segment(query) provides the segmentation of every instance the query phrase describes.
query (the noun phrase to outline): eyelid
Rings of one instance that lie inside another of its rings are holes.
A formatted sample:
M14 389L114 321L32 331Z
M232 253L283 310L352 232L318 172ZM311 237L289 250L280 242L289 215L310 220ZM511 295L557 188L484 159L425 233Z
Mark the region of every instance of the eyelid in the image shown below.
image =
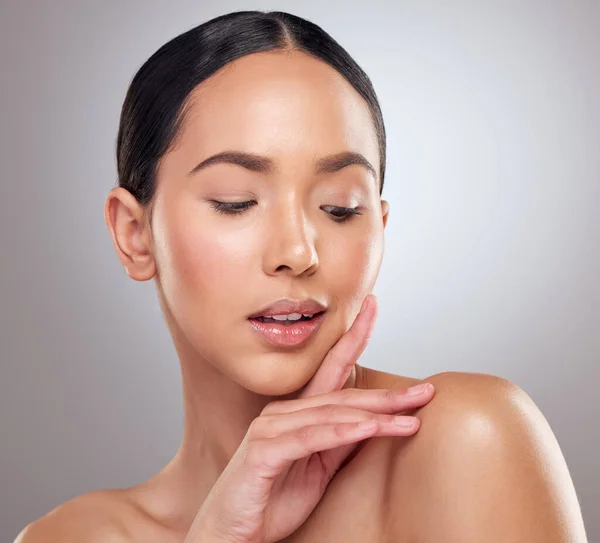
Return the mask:
M320 207L322 208L320 209L327 208L346 211L350 213L361 214L362 210L364 209L363 206L357 205L359 206L341 206L329 205L325 205Z
M209 201L210 205L216 212L229 215L241 215L251 207L258 204L257 200L238 201L223 201L211 199ZM319 207L324 211L336 222L341 223L348 221L357 215L362 215L363 206L350 207L329 205ZM336 215L337 212L341 215Z
M231 215L240 214L251 207L257 204L256 200L225 202L217 200L209 200L211 207L220 213L229 214Z
M328 205L324 206L321 206L321 209L327 213L332 217L335 222L342 223L350 220L354 217L362 214L364 208L361 206L351 207L335 206ZM343 214L342 216L335 215L336 211Z

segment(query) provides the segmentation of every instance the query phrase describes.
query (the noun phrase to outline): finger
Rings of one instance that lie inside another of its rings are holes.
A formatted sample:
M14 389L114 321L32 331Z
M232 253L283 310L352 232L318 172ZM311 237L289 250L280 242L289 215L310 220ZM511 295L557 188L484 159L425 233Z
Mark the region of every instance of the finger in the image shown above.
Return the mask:
M298 396L300 399L341 389L350 374L355 363L364 350L371 336L377 312L377 303L375 295L369 294L365 299L357 316L349 330L345 332L335 345L328 352L316 373Z
M250 466L258 471L258 475L265 478L274 478L294 461L302 459L314 453L357 442L373 435L378 431L378 423L374 421L363 421L358 423L350 423L307 426L271 439L264 439L252 440L248 442L245 460Z
M377 420L382 428L394 425L403 425L409 427L415 423L415 416L395 415L397 408L390 403L386 406L385 413L377 413L361 409L331 404L318 406L300 410L292 413L262 416L256 419L252 424L251 439L273 438L285 433L305 426L319 424L337 424L363 421L368 420Z
M321 461L330 477L331 478L335 475L344 461L352 452L359 443L353 443L341 447L329 449L321 453ZM400 426L394 427L394 424L380 424L376 432L366 437L376 437L391 436L408 437L414 435L419 430L421 422L419 418L414 417L415 421L413 425L404 427Z
M332 404L379 413L392 413L422 406L430 401L436 391L431 383L422 383L412 387L403 389L360 389L350 388L310 397L290 400L281 400L270 402L263 410L259 418L271 415L275 415L295 412L304 409Z

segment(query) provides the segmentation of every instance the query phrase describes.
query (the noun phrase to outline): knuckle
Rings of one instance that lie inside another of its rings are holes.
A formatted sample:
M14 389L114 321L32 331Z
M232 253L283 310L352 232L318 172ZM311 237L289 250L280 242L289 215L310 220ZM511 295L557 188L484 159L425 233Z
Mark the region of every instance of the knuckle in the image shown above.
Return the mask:
M247 465L253 467L257 467L261 466L264 462L266 455L265 456L264 444L260 441L255 441L253 442L249 442L246 448L244 456L244 460Z
M302 443L308 442L313 436L315 432L315 427L308 425L299 429L296 434L296 438Z
M391 424L393 423L395 418L394 415L381 415L378 417L380 421L386 424Z
M334 426L333 431L334 435L339 438L343 438L346 437L347 433L356 425L354 424L345 423L343 424L339 424Z
M316 415L318 422L325 422L329 421L334 417L337 407L335 404L327 404L320 406L317 410Z
M387 401L392 401L396 399L398 394L396 389L385 389L382 394L384 401L389 402Z

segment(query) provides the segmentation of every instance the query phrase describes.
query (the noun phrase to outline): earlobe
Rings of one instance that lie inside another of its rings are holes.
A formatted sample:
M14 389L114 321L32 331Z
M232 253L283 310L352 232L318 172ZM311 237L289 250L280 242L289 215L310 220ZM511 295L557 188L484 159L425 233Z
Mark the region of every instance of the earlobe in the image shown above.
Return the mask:
M384 229L386 227L389 214L389 204L386 200L381 200L382 217L383 221L383 225Z
M110 233L116 253L127 274L133 279L139 281L146 281L154 277L156 271L154 257L150 249L149 234L144 219L144 209L135 199L131 193L122 187L117 187L110 191L105 202L104 213L105 221Z

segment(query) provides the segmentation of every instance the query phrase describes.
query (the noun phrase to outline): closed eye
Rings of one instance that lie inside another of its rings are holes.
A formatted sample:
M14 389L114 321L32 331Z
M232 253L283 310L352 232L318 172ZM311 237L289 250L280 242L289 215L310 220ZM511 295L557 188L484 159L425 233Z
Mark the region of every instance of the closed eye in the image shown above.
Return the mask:
M344 222L349 220L355 215L361 215L362 213L358 207L352 208L333 206L324 206L320 207L325 211L332 217L335 222Z
M217 212L232 215L241 214L252 206L257 204L255 200L242 202L226 202L211 200L210 204ZM353 208L334 206L322 206L321 209L327 213L335 222L345 222L356 215L361 215L362 213L358 207Z
M224 202L213 200L210 201L212 207L217 211L221 213L230 214L240 214L253 205L257 203L256 201L234 202Z

